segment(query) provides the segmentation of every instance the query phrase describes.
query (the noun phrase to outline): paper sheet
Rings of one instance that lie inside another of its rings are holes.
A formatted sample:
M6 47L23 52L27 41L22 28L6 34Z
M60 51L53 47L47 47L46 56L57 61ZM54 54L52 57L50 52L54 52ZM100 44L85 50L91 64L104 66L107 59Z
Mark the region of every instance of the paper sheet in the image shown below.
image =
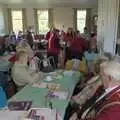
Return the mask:
M42 88L52 88L55 87L53 88L59 87L60 89L60 84L51 83L47 83L43 82L41 83L35 83L31 86L33 87Z
M68 97L68 92L60 91L52 93L57 96L58 96L58 98L62 100L66 100Z
M1 111L0 112L0 120L20 120L21 116L26 112L16 111L8 111L10 110L4 111L5 110Z
M29 113L27 118L35 118L36 116L41 118L42 116L44 119L45 120L56 120L56 110L52 110L47 108L37 108L39 109L35 108L33 109L31 109Z
M53 92L49 92L47 96L52 99L66 100L70 99L69 98L69 92L67 91L55 91Z
M31 86L33 87L42 88L46 88L47 87L47 83L43 83L45 82L41 83L35 83Z

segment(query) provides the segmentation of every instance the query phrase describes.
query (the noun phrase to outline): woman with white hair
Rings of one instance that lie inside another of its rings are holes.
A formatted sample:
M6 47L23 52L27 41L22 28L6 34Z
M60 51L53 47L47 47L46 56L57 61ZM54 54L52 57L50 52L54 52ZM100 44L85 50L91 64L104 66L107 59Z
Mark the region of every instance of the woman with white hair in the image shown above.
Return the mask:
M111 61L107 63L101 72L102 81L105 89L105 92L95 101L93 105L92 104L86 112L83 119L88 120L85 118L89 118L89 120L94 120L92 119L97 120L120 120L120 64L113 61ZM76 118L74 119L70 119L72 120L76 120Z
M95 106L97 106L98 110L96 111L98 111L96 116L96 120L119 120L120 118L120 64L113 61L112 61L108 63L101 73L102 80L105 88L105 92L97 101Z
M20 51L22 49L26 50L27 53L29 58L30 59L34 57L34 53L30 46L27 42L26 40L22 40L18 45L16 48L17 51Z
M72 117L71 115L67 115L65 116L68 120L69 116L71 116L70 119L71 120L76 120L76 119L79 115L79 118L81 118L89 107L93 104L98 97L102 95L101 94L104 92L104 88L100 77L99 72L103 70L103 69L106 65L108 61L102 60L100 59L97 64L95 69L97 69L96 72L97 73L95 77L93 77L85 83L83 85L82 84L83 88L81 86L81 88L80 92L76 95L72 97L72 106L71 104L72 109L75 109L71 111L73 111L73 112L69 114L72 114Z
M17 60L14 65L12 69L12 76L13 80L16 84L18 87L19 88L21 88L25 86L26 84L30 84L35 82L35 81L40 79L40 75L39 74L34 72L35 71L31 71L27 65L28 60L28 56L27 52L23 51L19 51L18 53L17 51L17 57L16 55Z

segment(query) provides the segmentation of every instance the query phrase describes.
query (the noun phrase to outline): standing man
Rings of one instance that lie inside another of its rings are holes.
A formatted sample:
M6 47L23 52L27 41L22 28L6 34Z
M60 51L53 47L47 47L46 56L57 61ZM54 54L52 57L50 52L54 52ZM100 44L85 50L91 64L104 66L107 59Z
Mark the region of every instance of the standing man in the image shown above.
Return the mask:
M81 37L86 40L90 40L90 34L87 27L84 28L84 33L81 34Z
M28 43L31 47L32 49L33 47L34 42L35 38L34 35L33 28L34 27L30 26L27 31L27 33L26 38Z

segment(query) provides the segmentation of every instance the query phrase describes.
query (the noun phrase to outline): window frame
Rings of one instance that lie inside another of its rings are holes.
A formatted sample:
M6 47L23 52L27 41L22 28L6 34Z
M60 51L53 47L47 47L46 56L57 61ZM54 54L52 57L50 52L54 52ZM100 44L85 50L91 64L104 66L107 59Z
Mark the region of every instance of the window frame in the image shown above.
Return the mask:
M39 30L39 25L40 27L39 23L39 21L38 17L39 19L38 13L38 11L47 11L48 13L48 19L40 19L42 21L48 21L48 31L49 29L49 23L50 25L49 18L50 15L49 14L49 9L36 9L36 11L35 12L37 13L35 13L37 18L36 17L36 22L38 23L34 23L38 25L36 25L37 29L37 33L40 34L46 34L47 30L45 33L41 33Z
M82 33L78 28L78 21L80 21L80 18L78 18L78 11L86 11L86 16L84 20L86 21L84 21L85 25L83 28L83 30L86 25L87 12L87 10L85 9L77 9L76 12L76 29L79 30L82 34L84 31Z
M24 31L24 18L23 13L23 9L18 9L14 8L16 9L11 9L11 17L12 27L12 31L13 31L16 32L16 31L14 31L14 28L13 23L13 19L12 12L15 11L21 11L22 15L22 19L15 19L17 20L21 20L22 22L22 31Z

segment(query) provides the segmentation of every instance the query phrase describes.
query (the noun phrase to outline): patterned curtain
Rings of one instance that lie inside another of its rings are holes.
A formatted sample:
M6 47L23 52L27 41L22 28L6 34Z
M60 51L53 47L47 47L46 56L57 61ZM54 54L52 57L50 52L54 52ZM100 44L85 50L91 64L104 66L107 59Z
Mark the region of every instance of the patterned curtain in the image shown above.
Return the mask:
M23 31L24 33L27 28L27 20L26 13L26 9L24 7L22 10L23 22Z
M118 30L117 37L120 38L120 22L118 22ZM119 12L118 21L120 21L120 4L119 7Z
M50 8L48 11L49 19L49 24L48 22L49 26L48 24L49 28L53 26L54 26L53 21L53 9Z
M37 9L34 9L34 18L35 30L36 33L40 33L39 32L38 20Z
M7 11L8 16L7 14L8 26L8 31L10 34L13 29L12 20L11 12L11 8L8 8Z
M76 8L72 9L74 10L74 14L73 19L74 23L73 21L73 27L76 32L77 28L77 9Z
M117 36L118 24L119 8L119 3L120 1L118 0L98 0L98 20L97 35L97 40L99 44L99 42L103 43L100 49L104 50L99 52L101 53L104 52L109 52L113 54L114 56L115 54L116 44Z
M91 13L91 8L87 8L89 9L86 9L86 26L89 30L89 32L91 32L91 28L92 20L91 16L92 18Z

